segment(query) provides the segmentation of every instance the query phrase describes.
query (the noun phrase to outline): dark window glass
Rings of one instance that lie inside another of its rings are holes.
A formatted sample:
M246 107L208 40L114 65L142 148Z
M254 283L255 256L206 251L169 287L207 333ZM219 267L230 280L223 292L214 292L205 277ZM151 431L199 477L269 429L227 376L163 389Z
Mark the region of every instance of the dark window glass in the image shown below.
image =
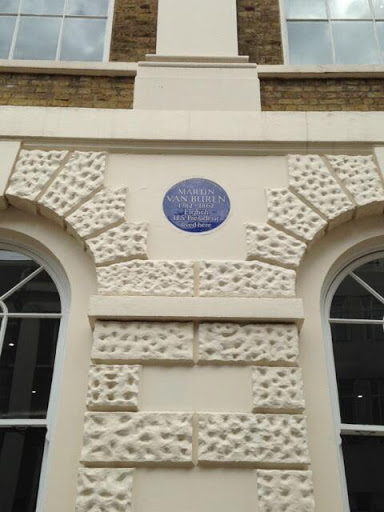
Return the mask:
M36 504L37 494L46 432L46 428L0 428L0 508L1 512L34 512Z
M7 251L0 251L0 272L1 276L0 283L0 297L24 279L34 271L40 267L37 263L26 256L20 254Z
M353 271L360 278L383 297L384 297L384 259L378 259L369 262L359 267Z
M0 361L0 418L44 418L46 415L49 399L60 319L43 319L33 318L23 319L9 318Z
M12 294L4 301L10 313L11 312L58 313L61 311L60 297L57 291L56 287L48 273L46 271L42 271L23 286Z
M384 437L346 435L342 437L342 446L348 490L350 508L351 512L384 512L384 488L383 484L384 466Z
M347 276L339 286L333 298L331 306L330 318L377 319L382 320L384 315L384 305L354 279L350 276ZM358 271L354 272L358 275Z
M384 333L382 325L347 324L331 324L333 348L339 396L341 419L342 423L361 424L384 424L384 373L383 369L384 353Z

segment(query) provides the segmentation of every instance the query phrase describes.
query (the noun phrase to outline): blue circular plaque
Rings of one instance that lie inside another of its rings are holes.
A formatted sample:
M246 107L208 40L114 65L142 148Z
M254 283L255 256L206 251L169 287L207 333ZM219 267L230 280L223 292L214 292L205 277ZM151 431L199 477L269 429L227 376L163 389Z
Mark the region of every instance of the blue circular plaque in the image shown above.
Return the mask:
M200 233L210 231L217 228L227 219L230 209L230 201L228 196L224 189L215 182L201 178L192 178L180 182L176 184L168 190L163 199L163 210L167 218L173 225L182 230L193 233Z

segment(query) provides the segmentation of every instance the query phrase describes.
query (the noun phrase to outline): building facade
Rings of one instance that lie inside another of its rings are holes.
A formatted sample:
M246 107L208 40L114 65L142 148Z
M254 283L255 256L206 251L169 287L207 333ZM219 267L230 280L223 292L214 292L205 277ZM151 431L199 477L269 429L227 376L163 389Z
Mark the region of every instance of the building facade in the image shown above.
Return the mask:
M0 0L0 311L0 511L5 512L298 512L384 512L383 472L384 384L382 363L384 284L384 86L384 3L379 0L193 0L124 0L66 1Z

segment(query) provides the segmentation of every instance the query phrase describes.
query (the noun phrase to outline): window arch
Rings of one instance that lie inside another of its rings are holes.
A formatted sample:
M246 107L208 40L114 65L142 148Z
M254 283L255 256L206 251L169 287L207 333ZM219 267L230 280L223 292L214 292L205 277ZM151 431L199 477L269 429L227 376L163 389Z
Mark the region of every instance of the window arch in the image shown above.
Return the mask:
M0 511L5 512L34 512L36 507L41 471L45 461L48 444L48 433L50 418L52 386L62 312L62 300L55 282L46 266L26 252L7 248L0 249L0 459Z
M332 342L333 357L337 387L337 396L338 408L337 417L342 441L341 447L344 464L350 512L379 512L384 510L384 490L382 485L384 470L384 253L376 253L357 260L342 271L332 284L327 299L327 310Z

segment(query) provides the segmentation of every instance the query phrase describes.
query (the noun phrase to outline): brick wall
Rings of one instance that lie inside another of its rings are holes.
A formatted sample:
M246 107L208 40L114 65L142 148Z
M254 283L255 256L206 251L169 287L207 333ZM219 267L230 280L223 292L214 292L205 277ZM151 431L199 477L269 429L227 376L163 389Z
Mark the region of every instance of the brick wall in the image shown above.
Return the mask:
M156 47L157 13L157 8L158 0L116 0L112 36L110 56L111 61L135 61L144 60L146 53L155 53Z
M69 75L31 74L21 74L20 73L0 73L0 101L1 105L75 107L120 108L132 108L134 77L76 76Z
M239 51L239 55L249 55L250 61L259 64L283 64L282 43L280 25L280 19L279 0L238 0L237 4Z
M384 111L384 80L371 78L357 78L311 79L261 79L261 92L262 110L267 111L354 111Z

